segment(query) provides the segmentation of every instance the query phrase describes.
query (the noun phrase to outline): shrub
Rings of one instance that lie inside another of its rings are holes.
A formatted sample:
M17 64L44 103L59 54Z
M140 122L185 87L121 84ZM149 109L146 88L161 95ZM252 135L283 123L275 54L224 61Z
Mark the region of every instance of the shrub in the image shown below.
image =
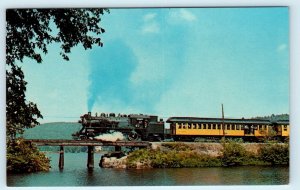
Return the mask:
M223 141L222 144L223 145L221 161L222 161L223 165L227 166L228 165L243 165L247 157L247 152L243 146L239 143L235 141L231 140L226 140L228 141Z
M269 144L265 146L261 148L260 147L259 154L260 158L265 161L270 163L273 165L288 165L289 163L289 145L287 144Z
M181 156L179 160L182 167L213 167L220 166L222 165L220 160L219 158L208 156L210 155L200 154L198 153L193 151L190 151L186 152L181 152L179 155Z
M201 154L188 148L188 145L185 146L172 144L171 146L176 148L170 150L164 151L157 149L156 150L146 149L137 150L130 153L127 159L127 163L129 168L133 168L137 167L137 163L147 164L149 167L160 168L173 168L186 167L184 168L191 167L201 167L218 166L222 166L220 159L207 155Z
M149 158L152 153L152 150L144 149L138 149L140 150L136 150L130 153L127 158L127 167L130 168L136 168L136 166L138 162L142 163L147 162Z
M15 139L17 140L7 142L7 172L12 173L22 173L29 172L44 171L48 171L50 168L50 161L45 155L45 154L40 152L37 148L37 147L32 144L28 142L26 142L21 138Z

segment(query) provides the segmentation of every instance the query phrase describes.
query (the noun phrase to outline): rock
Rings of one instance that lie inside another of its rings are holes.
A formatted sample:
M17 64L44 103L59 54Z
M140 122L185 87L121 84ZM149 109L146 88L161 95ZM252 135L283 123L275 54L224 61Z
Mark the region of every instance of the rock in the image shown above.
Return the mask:
M106 157L102 157L100 162L99 166L105 168L120 168L124 169L128 166L126 166L126 162L127 156L124 156L124 157L117 159L119 158L113 157L108 158Z

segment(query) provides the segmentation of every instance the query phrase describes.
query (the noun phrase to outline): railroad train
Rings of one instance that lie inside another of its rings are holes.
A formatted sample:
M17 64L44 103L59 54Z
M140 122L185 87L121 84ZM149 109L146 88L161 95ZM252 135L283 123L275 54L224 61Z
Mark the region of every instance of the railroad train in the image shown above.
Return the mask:
M219 140L223 137L230 138L239 138L245 141L261 141L267 137L282 141L288 140L290 132L289 120L278 120L274 121L263 119L248 119L212 118L190 117L171 117L166 120L166 123L169 123L169 129L165 128L165 122L157 116L140 114L132 114L128 115L120 114L117 115L113 113L108 114L102 113L99 115L92 116L91 112L80 117L79 123L81 123L82 127L79 131L73 134L74 138L81 139L92 139L97 136L102 134L111 133L116 131L120 132L125 136L127 140L132 141L142 140L145 141L161 141L165 140L186 141Z

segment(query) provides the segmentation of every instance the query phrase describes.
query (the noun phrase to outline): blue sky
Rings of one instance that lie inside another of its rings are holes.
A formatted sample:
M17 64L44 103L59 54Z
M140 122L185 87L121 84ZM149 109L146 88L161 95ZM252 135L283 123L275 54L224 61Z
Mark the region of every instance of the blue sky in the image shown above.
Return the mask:
M155 8L147 9L111 9L111 13L102 17L102 25L106 31L102 36L104 47L86 51L81 46L73 49L68 62L63 60L59 54L59 44L53 44L49 46L49 53L43 57L43 64L38 64L31 60L27 59L22 64L25 74L25 78L28 82L27 99L36 103L44 116L41 122L60 121L76 121L83 114L90 110L94 112L140 113L155 114L165 118L175 116L221 117L221 103L224 103L225 117L235 118L261 116L273 114L289 113L289 19L288 8L284 7L272 8L185 8L159 9Z

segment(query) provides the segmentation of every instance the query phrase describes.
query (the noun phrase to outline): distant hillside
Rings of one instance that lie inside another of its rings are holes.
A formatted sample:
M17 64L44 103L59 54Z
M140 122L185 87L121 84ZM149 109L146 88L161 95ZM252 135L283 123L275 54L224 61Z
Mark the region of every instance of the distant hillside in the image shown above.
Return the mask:
M259 116L255 117L255 119L265 119L274 121L279 120L289 120L289 114L282 114L276 115L272 114L271 116L261 116L263 117Z
M57 122L53 123L47 123L36 126L36 127L25 130L23 137L27 139L72 139L72 133L73 133L81 129L81 124L77 123L69 122Z

